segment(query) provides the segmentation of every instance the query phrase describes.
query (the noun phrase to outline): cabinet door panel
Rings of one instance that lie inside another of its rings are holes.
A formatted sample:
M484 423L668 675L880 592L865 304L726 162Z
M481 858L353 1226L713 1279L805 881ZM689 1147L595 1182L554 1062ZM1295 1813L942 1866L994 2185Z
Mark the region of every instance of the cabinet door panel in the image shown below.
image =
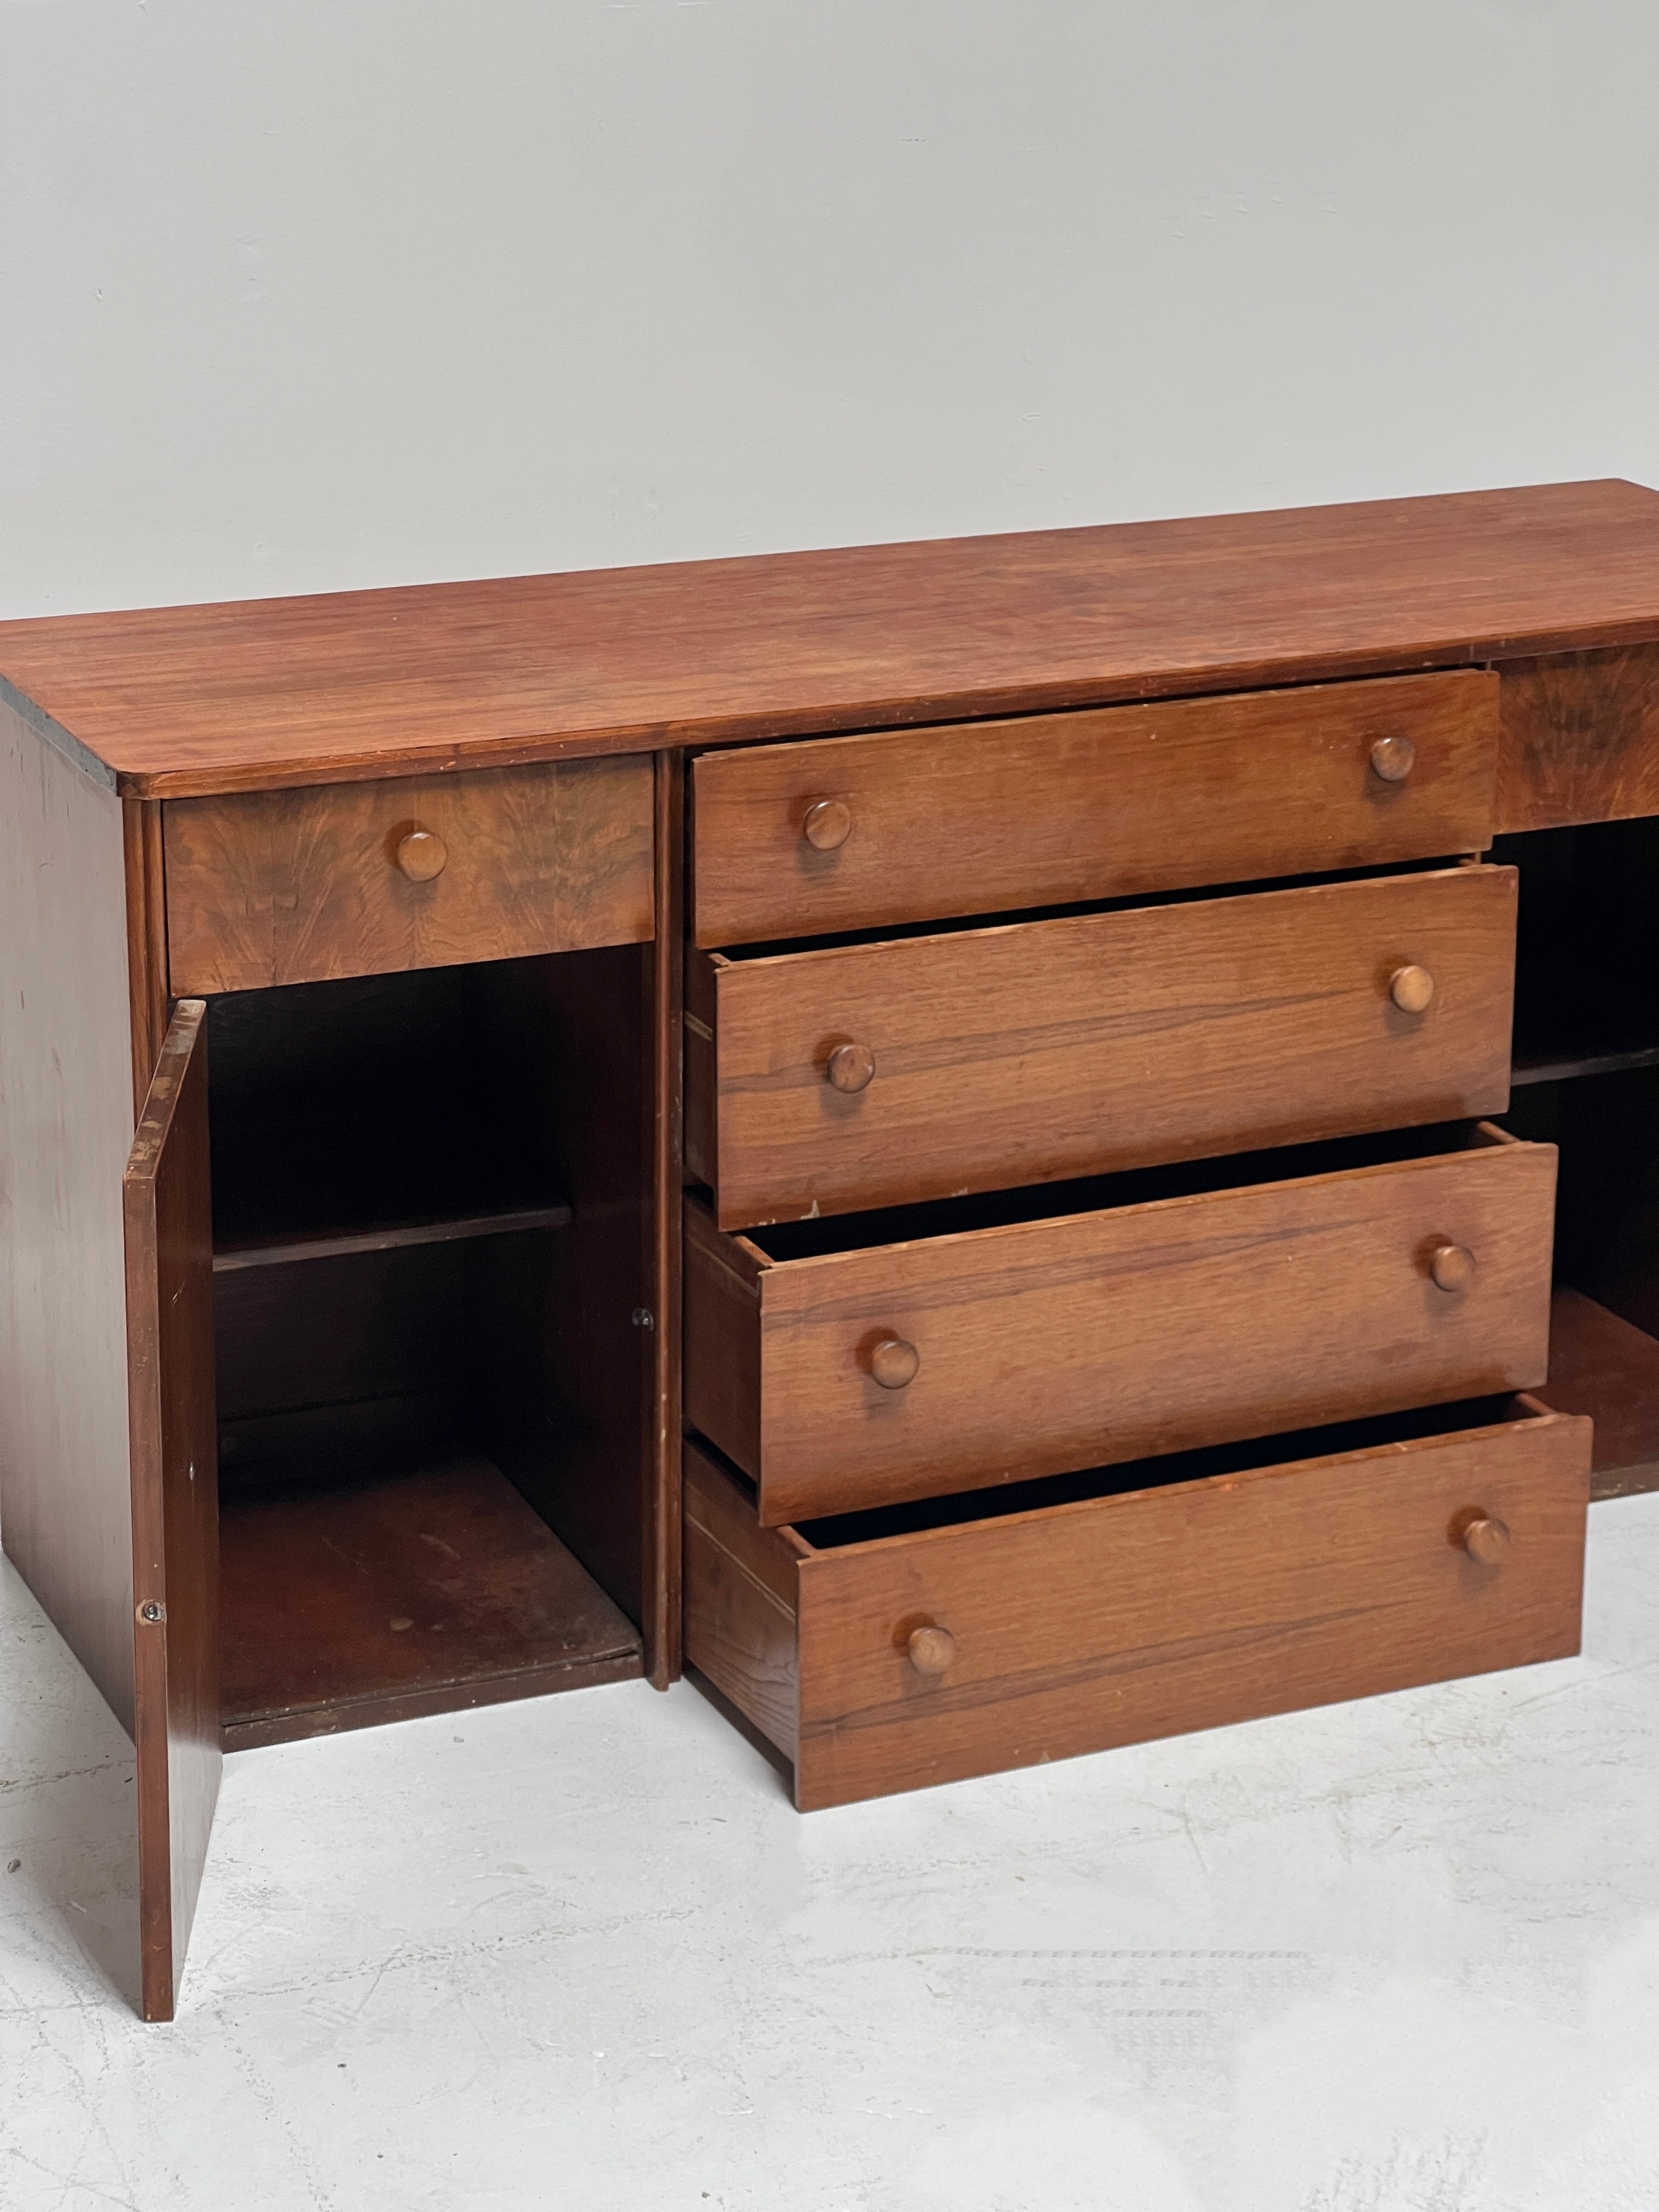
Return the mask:
M149 2020L171 2019L202 1876L221 1774L217 1601L217 1510L212 1280L204 1006L180 1001L166 1036L124 1176L129 1349L143 2013Z

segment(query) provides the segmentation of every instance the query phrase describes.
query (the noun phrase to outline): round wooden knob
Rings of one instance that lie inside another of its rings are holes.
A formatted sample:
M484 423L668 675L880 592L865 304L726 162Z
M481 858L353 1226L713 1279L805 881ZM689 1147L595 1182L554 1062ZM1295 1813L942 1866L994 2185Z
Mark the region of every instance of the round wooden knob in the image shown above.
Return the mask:
M1510 1545L1510 1531L1501 1521L1484 1514L1475 1513L1465 1520L1461 1531L1461 1543L1469 1556L1482 1565L1495 1565L1501 1562Z
M825 799L818 800L810 806L804 818L802 831L805 839L816 851L827 852L839 848L847 840L854 825L851 809L841 799Z
M448 856L444 839L434 833L418 829L404 835L395 850L396 865L411 881L424 883L434 879L443 871Z
M935 1625L921 1626L912 1631L908 1641L908 1651L911 1662L919 1673L931 1676L941 1675L951 1665L955 1655L955 1640L947 1630Z
M1433 998L1435 988L1433 977L1425 968L1408 964L1395 971L1389 981L1389 995L1395 1006L1406 1013L1415 1015L1425 1012Z
M1400 735L1388 735L1377 738L1370 746L1370 757L1372 770L1380 780L1389 784L1401 784L1408 778L1415 763L1416 750L1412 739Z
M869 1370L873 1379L884 1389L896 1391L910 1384L919 1370L919 1352L914 1345L896 1336L882 1337L869 1352Z
M1428 1268L1432 1279L1442 1291L1449 1292L1463 1291L1473 1281L1475 1272L1475 1261L1471 1252L1460 1245L1449 1242L1438 1245L1431 1254Z
M867 1045L857 1042L847 1042L835 1047L829 1054L826 1071L830 1084L842 1092L850 1094L860 1092L868 1086L875 1072L875 1055Z

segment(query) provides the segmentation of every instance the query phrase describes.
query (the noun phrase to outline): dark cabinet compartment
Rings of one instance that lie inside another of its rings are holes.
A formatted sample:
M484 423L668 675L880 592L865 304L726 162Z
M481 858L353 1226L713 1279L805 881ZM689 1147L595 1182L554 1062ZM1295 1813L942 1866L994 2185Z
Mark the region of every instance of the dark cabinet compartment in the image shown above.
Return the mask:
M1595 1419L1595 1493L1603 1496L1651 1487L1659 1477L1659 988L1650 950L1659 920L1659 819L1650 817L1534 832L1498 840L1492 856L1519 866L1520 886L1512 1105L1504 1124L1516 1135L1558 1144L1559 1158L1548 1396L1553 1406Z
M650 1334L641 1324L647 1303L645 953L627 948L238 994L210 1001L208 1022L219 1452L222 1711L228 1747L264 1742L638 1674Z

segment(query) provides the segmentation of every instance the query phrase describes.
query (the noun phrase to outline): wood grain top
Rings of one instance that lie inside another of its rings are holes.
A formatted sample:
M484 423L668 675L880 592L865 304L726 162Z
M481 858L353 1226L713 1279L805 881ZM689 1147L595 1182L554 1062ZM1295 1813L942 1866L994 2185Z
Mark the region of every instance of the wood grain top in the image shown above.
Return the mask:
M162 797L368 778L459 766L952 720L1630 643L1659 637L1659 493L1613 480L1343 506L131 612L52 617L0 624L0 684L86 767L129 795Z

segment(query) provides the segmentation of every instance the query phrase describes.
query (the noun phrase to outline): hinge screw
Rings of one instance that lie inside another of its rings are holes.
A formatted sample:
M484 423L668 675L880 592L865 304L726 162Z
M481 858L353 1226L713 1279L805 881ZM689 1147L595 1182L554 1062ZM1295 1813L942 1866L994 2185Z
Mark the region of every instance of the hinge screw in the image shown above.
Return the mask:
M641 1306L635 1309L632 1316L632 1322L636 1328L653 1328L654 1325L653 1316L651 1310L647 1307Z
M165 1605L158 1601L152 1600L143 1602L137 1609L139 1620L147 1625L155 1625L164 1623L167 1617Z

